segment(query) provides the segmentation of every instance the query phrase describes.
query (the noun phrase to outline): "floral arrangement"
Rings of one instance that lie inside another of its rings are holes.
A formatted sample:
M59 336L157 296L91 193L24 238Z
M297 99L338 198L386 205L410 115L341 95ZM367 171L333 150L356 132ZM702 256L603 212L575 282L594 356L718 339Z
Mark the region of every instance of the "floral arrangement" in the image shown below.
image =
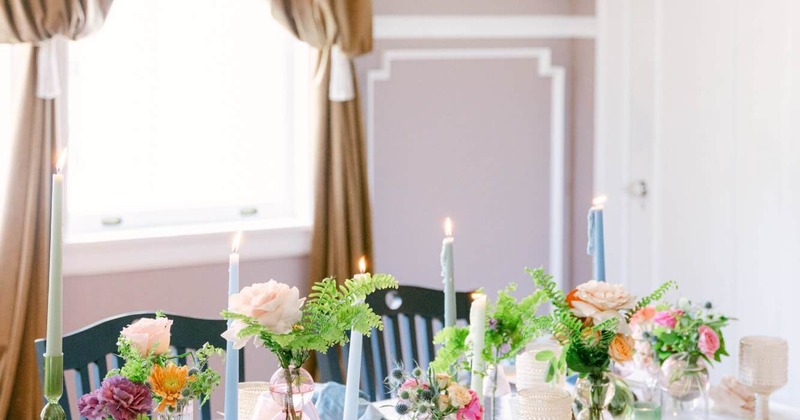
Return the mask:
M690 358L695 360L702 358L707 362L720 361L723 356L727 356L722 330L732 318L712 311L713 306L711 302L707 302L703 305L695 305L689 299L681 298L675 306L667 305L648 306L640 309L631 319L632 326L637 333L637 338L641 337L643 354L654 355L660 365L673 354L686 353Z
M399 287L393 276L386 274L361 274L338 285L334 278L327 278L314 284L308 299L299 297L299 289L272 280L245 287L239 293L229 296L229 309L222 312L223 318L235 320L222 337L234 342L234 348L241 349L252 337L258 346L264 346L274 353L283 368L302 365L308 357L309 351L326 352L331 346L348 342L347 330L354 329L369 337L373 328L382 329L381 319L364 301L365 297L376 290Z
M395 407L396 412L402 416L409 416L413 419L422 419L441 420L447 418L454 418L458 420L481 420L483 416L483 409L476 393L457 382L449 373L436 373L432 368L425 372L418 367L409 374L400 368L395 368L391 373L387 381L391 391L399 397Z
M303 393L301 385L303 374L309 378L308 373L298 368L307 360L310 351L326 352L331 346L344 344L350 340L346 332L352 329L369 337L373 328L382 329L381 319L364 301L367 295L379 290L399 287L393 276L386 274L360 274L338 286L335 278L327 278L314 284L308 299L299 297L299 289L271 280L245 287L240 292L229 297L229 308L221 312L223 317L233 321L223 337L233 342L236 349L244 347L252 338L256 345L265 347L275 354L282 369L285 383L285 409L290 419L300 418L293 397L296 392Z
M118 339L118 355L126 361L121 368L110 371L99 388L81 397L78 403L80 415L90 420L136 420L149 419L150 414L168 414L179 413L194 400L199 400L202 406L210 397L211 391L219 385L220 375L207 367L209 358L215 354L221 355L223 351L207 343L198 351L175 356L169 353L172 321L165 317L163 313L157 313L155 318L142 318L124 328ZM172 360L187 356L194 360L192 367L178 365Z
M531 341L544 333L548 325L548 321L546 317L536 315L539 306L546 301L546 296L541 290L518 301L512 294L516 289L516 284L512 283L504 289L498 292L498 298L493 302L489 302L487 310L487 326L484 337L484 348L480 350L484 361L491 365L497 365L502 361L516 356ZM434 339L434 343L443 345L437 353L435 360L431 363L431 367L438 371L445 371L460 361L464 364L469 363L463 358L470 350L469 327L447 327L438 333ZM464 369L470 369L465 365Z
M633 359L634 347L629 321L634 314L654 301L661 299L666 292L676 285L673 281L665 283L648 296L637 301L622 285L600 282L593 280L580 285L566 295L558 289L556 283L540 269L526 269L536 284L550 300L554 308L550 318L550 330L554 336L564 347L561 358L556 358L547 352L542 352L536 357L542 360L551 360L547 379L552 380L556 372L568 369L583 377L590 376L599 377L609 370L611 361L625 362Z

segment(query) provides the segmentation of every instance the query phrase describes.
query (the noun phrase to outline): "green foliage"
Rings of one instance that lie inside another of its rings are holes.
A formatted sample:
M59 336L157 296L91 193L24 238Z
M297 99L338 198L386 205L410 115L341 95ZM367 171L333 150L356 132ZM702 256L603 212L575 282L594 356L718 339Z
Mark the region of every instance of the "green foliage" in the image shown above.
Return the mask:
M239 320L248 325L239 334L240 338L256 336L277 356L282 367L286 368L290 365L299 366L307 359L309 351L326 352L331 346L345 344L349 339L346 331L353 329L369 337L373 328L382 329L381 319L363 300L374 291L398 287L396 279L389 274L365 274L346 280L339 286L334 278L327 278L314 284L308 299L303 308L303 317L289 334L275 334L252 318L227 311L222 312L223 318Z
M538 337L546 330L550 323L548 317L536 315L538 308L547 298L543 292L538 291L518 301L511 293L516 290L516 284L512 283L503 290L499 291L498 296L494 303L490 303L487 313L488 324L484 336L484 346L481 350L483 359L490 364L498 364L500 361L514 357L532 340ZM434 344L443 344L430 366L436 371L443 372L456 367L459 363L468 364L464 359L470 348L466 342L470 329L466 327L448 327L439 332L434 339Z
M196 400L200 401L200 406L206 403L210 397L212 391L220 384L221 376L215 371L208 368L208 361L212 356L217 355L221 356L225 353L224 350L217 348L206 342L202 348L193 353L188 354L195 359L192 368L193 374L187 384L188 393L185 397L189 400Z
M436 334L434 338L434 344L442 345L436 355L435 360L430 363L430 368L438 372L447 372L461 364L467 364L463 358L466 354L468 350L466 339L469 333L469 327L446 327ZM465 366L466 371L469 366Z
M629 310L626 314L626 321L630 321L631 317L637 312L642 309L648 306L653 302L661 300L666 293L673 288L677 289L678 287L677 283L671 280L664 283L653 292L651 294L640 299L632 310Z
M547 317L535 315L539 306L546 301L547 297L542 291L537 291L519 301L509 293L516 291L516 284L512 283L504 289L498 292L498 296L494 303L490 305L486 316L489 320L485 335L485 345L483 351L483 359L490 364L498 364L500 361L514 357L532 340L542 335L549 324Z

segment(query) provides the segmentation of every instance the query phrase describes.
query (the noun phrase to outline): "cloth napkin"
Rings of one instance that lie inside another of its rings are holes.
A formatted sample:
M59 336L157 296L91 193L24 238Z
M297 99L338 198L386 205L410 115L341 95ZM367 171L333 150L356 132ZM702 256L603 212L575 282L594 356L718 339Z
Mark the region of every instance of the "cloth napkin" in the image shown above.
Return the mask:
M345 386L334 381L322 384L316 384L311 401L303 409L303 418L310 420L343 420L345 393ZM268 393L264 393L259 398L249 420L282 420L286 417L282 412L282 407L276 403ZM358 420L384 420L379 410L373 406L366 398L367 396L362 392L359 402L358 415Z
M748 387L740 383L733 376L724 376L719 386L712 386L709 392L709 396L714 402L714 410L718 412L731 414L738 417L747 418L752 418L755 408L755 396L752 390Z
M345 391L346 386L335 382L329 382L321 384L316 384L312 400L318 411L320 420L343 420L344 410ZM384 418L379 410L370 403L367 395L362 392L360 394L358 413L358 420L383 420Z

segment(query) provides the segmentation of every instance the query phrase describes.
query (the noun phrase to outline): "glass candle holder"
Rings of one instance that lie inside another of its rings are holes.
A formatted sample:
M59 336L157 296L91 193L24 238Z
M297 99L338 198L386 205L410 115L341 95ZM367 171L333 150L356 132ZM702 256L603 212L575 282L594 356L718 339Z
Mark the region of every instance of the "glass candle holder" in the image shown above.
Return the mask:
M518 390L526 389L546 384L546 378L548 370L549 362L536 360L536 356L539 352L547 350L552 351L556 356L560 355L562 348L559 344L547 342L537 342L529 344L526 348L526 351L520 353L516 359L516 386ZM559 377L555 384L562 387L565 383L565 377Z
M754 336L749 336L741 339L740 343L739 366L739 381L743 384L749 386L756 393L755 420L767 420L769 416L769 397L772 392L786 385L788 378L788 344L786 340L778 337Z
M572 420L572 397L570 393L564 389L556 388L544 385L539 385L519 391L518 410L518 418L521 420Z

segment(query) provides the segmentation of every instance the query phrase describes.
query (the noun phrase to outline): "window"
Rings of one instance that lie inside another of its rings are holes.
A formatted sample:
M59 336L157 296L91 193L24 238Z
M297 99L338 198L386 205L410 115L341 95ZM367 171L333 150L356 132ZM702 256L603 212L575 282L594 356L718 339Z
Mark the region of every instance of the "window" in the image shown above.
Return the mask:
M69 85L68 242L97 241L105 238L146 236L156 232L192 232L310 225L310 157L307 127L309 53L273 20L265 0L116 0L102 30L69 46Z

